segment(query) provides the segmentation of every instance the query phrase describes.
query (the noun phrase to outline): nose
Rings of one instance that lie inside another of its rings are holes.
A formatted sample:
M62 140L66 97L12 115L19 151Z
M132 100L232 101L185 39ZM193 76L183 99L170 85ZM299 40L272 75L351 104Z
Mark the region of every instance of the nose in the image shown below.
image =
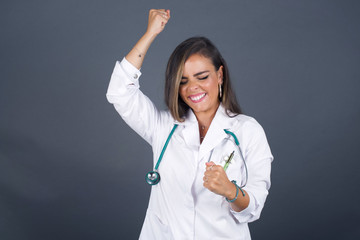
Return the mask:
M188 87L190 91L194 91L198 89L199 87L198 83L195 81L189 81L189 83Z

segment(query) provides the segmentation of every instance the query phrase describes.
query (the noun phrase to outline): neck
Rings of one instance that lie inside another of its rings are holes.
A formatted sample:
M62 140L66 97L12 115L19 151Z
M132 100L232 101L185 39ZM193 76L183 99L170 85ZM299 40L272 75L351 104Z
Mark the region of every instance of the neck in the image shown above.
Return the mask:
M202 126L209 127L213 119L216 114L218 108L220 104L219 104L217 108L210 112L204 112L196 113L194 112L195 115L199 124L199 126Z
M211 123L215 115L218 108L216 108L214 112L213 110L211 113L204 112L200 113L195 113L195 115L197 119L199 127L200 143L203 141Z

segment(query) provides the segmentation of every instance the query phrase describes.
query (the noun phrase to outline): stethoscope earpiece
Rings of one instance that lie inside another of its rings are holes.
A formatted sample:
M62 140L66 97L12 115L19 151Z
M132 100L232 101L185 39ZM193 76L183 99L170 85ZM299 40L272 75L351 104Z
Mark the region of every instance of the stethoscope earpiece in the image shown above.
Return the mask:
M146 182L150 185L155 185L159 183L160 179L160 174L156 171L151 171L147 173L145 177Z

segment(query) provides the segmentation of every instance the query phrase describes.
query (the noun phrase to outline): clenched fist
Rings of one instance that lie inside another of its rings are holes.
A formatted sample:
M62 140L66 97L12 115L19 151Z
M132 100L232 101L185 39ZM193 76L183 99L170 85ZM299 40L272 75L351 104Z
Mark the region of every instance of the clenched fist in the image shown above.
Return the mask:
M206 170L204 174L203 181L204 181L203 186L213 192L219 195L221 195L230 199L232 199L235 197L236 189L235 185L229 180L222 166L218 165L217 165L213 162L207 162L206 165Z
M148 33L157 35L161 32L162 32L165 27L165 26L170 18L170 10L160 9L152 9L149 11L149 15L147 31Z

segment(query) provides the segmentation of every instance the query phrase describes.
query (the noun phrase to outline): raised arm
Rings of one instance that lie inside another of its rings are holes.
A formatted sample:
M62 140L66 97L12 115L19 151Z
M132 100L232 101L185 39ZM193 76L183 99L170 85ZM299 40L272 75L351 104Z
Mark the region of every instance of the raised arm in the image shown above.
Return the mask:
M145 56L151 44L158 34L162 32L170 18L170 10L160 9L151 9L149 12L148 26L146 32L140 39L129 53L127 54L126 59L134 66L138 69L140 69L142 65Z
M114 105L115 108L126 123L151 145L157 128L162 121L170 122L168 118L170 117L167 113L159 111L149 98L148 98L140 91L139 78L141 75L140 69L143 63L144 57L153 41L160 32L162 32L170 17L170 10L159 9L161 10L150 10L147 31L136 44L132 50L128 54L121 62L117 61L112 74L106 96L109 102Z

